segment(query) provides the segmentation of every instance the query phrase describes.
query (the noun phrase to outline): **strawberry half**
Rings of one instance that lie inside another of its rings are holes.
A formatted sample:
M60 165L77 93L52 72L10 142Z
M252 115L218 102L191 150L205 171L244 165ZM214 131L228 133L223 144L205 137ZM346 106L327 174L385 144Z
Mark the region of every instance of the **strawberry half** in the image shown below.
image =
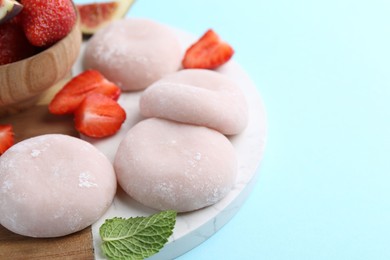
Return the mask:
M109 136L115 134L120 128L122 124L126 118L126 113L120 105L115 101L108 97L97 93L87 95L87 96L75 112L75 126L76 130L83 134L91 137L98 138Z
M71 30L76 20L76 12L71 0L22 0L23 9L21 13L23 18L23 28L26 35L32 45L42 47L47 47L57 42L66 36Z
M99 72L95 70L87 70L75 77L71 80L58 92L49 105L49 111L53 114L61 115L66 114L72 114L77 108L89 93L99 93L104 95L112 99L117 100L122 92L119 87L113 83L109 81Z
M13 129L11 125L7 124L8 125L0 125L0 155L2 154L9 148L14 144L14 134Z
M233 56L234 52L233 48L227 43L222 41L216 33L210 28L198 41L188 48L183 59L182 64L183 68L188 69L192 68L209 69L215 69L224 64Z

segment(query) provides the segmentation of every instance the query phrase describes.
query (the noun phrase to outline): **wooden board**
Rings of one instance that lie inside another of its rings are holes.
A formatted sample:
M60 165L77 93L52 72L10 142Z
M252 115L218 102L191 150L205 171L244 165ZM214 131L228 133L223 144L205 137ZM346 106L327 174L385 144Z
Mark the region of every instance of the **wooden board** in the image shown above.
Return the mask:
M91 228L89 227L76 233L66 236L58 238L31 238L15 234L0 226L0 259L11 259L15 260L20 259L41 259L46 260L56 259L81 260L94 259L94 255L93 248Z
M91 226L79 232L64 237L54 238L32 238L18 235L9 231L0 225L0 259L76 259L74 260L94 259L94 253ZM55 93L69 77L45 93L37 105L25 111L13 115L0 118L0 124L12 124L14 128L16 142L32 137L44 134L53 133L58 133L73 136L79 136L73 126L73 120L72 116L56 116L52 115L48 112L47 103Z

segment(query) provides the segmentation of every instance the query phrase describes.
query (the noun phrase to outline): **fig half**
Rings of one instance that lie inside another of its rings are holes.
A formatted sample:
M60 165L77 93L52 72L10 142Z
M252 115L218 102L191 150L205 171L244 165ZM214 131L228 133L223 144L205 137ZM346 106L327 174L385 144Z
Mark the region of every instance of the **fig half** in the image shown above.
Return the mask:
M23 6L18 2L14 0L0 0L0 24L2 24L11 19L15 16L22 10Z
M97 3L83 4L78 4L77 8L79 12L81 21L80 26L81 30L84 35L92 35L98 30L102 28L112 21L118 19L123 18L126 14L132 5L136 1L132 0L120 0L118 1L114 1Z

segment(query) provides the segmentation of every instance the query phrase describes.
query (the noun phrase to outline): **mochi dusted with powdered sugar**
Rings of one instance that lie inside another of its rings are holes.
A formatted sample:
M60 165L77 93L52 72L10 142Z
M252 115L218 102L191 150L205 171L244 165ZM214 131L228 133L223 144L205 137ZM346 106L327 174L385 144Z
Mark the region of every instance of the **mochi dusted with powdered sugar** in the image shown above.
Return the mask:
M167 27L151 20L136 18L116 20L106 27L98 31L89 41L86 48L84 59L84 67L99 70L106 78L120 86L122 90L126 91L141 90L167 74L175 72L179 69L182 57L182 52L180 44L175 34Z
M69 136L57 134L49 134L28 139L16 144L5 152L0 158L0 224L18 234L34 237L55 237L62 236L82 230L99 219L111 204L116 191L116 179L113 167L106 157L90 144L82 140Z
M155 117L167 119L185 123L209 127L214 129L224 134L231 135L237 134L243 131L247 125L248 119L248 110L246 100L240 88L228 77L220 73L208 70L200 69L187 69L171 74L154 83L143 92L140 101L140 111L143 116L148 117Z
M165 210L169 209L184 212L196 210L216 203L226 196L234 185L237 173L237 159L233 146L225 136L214 130L204 127L185 124L155 118L151 118L140 122L129 131L119 146L115 159L114 166L119 184L132 198L149 207L160 210Z

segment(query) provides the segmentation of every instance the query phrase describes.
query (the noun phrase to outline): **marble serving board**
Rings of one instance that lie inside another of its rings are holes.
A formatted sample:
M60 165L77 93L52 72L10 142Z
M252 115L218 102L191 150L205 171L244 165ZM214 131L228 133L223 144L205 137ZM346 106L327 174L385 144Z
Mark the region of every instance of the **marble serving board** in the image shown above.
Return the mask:
M160 252L148 259L173 259L197 246L215 233L234 216L249 194L254 184L265 146L266 134L266 116L264 106L256 87L244 70L233 60L216 71L227 76L237 83L242 89L246 97L249 109L249 123L245 131L238 135L229 137L237 153L239 164L237 181L231 192L222 200L216 204L196 211L178 215L174 231L168 242ZM127 118L121 129L115 136L98 140L82 136L81 138L91 143L106 155L113 162L119 144L128 130L138 122L143 119L139 112L139 98L143 91L122 93L119 102L126 111ZM106 218L121 217L147 216L157 212L144 206L130 198L124 191L119 188L112 205L99 221L92 225L92 232L94 240L95 254L95 259L104 259L100 246L102 242L99 235L99 228ZM180 30L172 29L180 41L183 52L196 40L194 36ZM81 54L74 67L76 72L83 71L83 54L87 43L83 43Z
M233 60L218 70L236 82L242 89L247 99L249 110L249 123L245 131L238 135L229 137L237 153L239 164L239 170L236 184L230 193L222 200L215 205L192 212L179 214L173 233L168 242L160 252L148 259L173 259L197 246L211 236L230 220L240 208L253 188L264 151L266 136L266 118L264 106L256 87L244 70ZM24 257L44 259L106 259L101 251L101 240L99 234L99 228L107 218L122 217L147 216L157 212L140 204L133 200L119 188L112 205L106 213L91 227L66 237L49 239L37 239L20 236L13 233L0 226L0 259L26 259ZM58 133L79 136L73 127L73 119L69 116L61 117L50 115L47 110L47 104L53 95L63 84L65 80L48 92L35 107L16 115L0 118L0 124L10 123L14 125L17 141L23 140L30 137L48 133ZM126 131L142 119L138 109L138 101L142 92L134 92L132 93L123 93L119 101L127 112L127 119L120 131L113 137L97 140L81 137L93 144L106 155L112 161L115 155L116 149ZM173 29L185 50L197 38L182 31ZM72 70L73 76L84 70L82 64L84 50L88 42L84 42L78 59Z

